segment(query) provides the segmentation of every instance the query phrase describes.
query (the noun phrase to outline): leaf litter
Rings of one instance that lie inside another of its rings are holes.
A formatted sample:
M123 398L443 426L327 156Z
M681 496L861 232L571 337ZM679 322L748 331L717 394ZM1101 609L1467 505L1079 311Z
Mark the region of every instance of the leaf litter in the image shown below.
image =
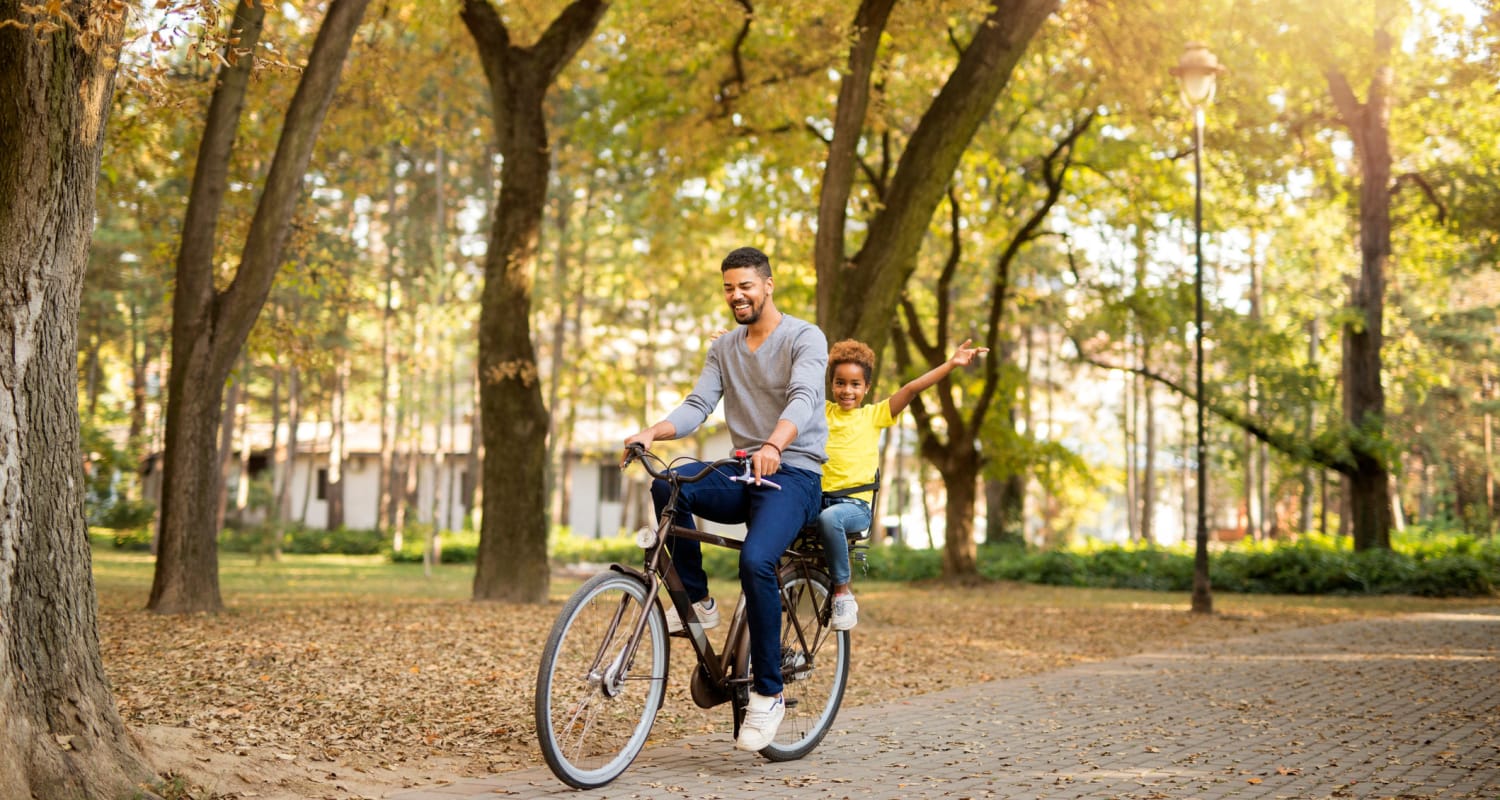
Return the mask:
M216 616L162 617L123 603L136 598L101 598L100 627L104 663L122 715L156 768L190 786L184 797L206 800L379 797L397 789L541 765L533 729L532 702L537 660L563 597L541 606L449 600L294 595L280 598L257 597ZM846 705L880 702L984 681L1025 676L1084 662L1336 620L1351 613L1344 609L1294 607L1218 616L1195 616L1176 605L1124 603L1086 606L1055 602L1057 591L1011 584L953 587L879 585L860 593L861 619L853 633L852 670ZM693 659L685 644L675 644L667 701L654 726L651 747L701 733L719 733L730 747L730 716L724 707L703 711L692 702L687 686Z

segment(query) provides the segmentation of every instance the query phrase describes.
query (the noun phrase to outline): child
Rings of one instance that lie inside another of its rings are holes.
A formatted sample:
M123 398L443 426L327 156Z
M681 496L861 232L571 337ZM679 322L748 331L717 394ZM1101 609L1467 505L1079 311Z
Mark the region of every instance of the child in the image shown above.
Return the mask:
M937 383L954 369L971 363L976 355L987 353L989 348L970 348L971 340L965 340L948 361L901 387L887 401L862 406L872 375L875 353L861 341L845 340L833 345L828 356L832 392L825 406L829 432L822 482L825 504L818 521L834 588L833 613L830 625L834 630L848 630L856 626L858 607L851 590L847 532L868 529L872 523L871 491L843 497L829 497L829 493L873 483L878 466L878 440L881 429L891 426L916 395Z

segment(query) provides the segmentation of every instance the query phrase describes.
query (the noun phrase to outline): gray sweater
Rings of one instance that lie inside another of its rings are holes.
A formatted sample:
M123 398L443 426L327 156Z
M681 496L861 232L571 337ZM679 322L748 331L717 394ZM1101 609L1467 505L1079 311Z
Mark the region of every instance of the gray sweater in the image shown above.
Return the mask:
M828 434L825 412L825 377L828 349L825 336L817 326L784 314L780 323L754 353L747 346L748 329L742 326L718 338L711 344L702 373L688 398L665 419L673 425L679 438L688 435L705 421L722 397L725 405L725 417L735 449L754 449L766 441L781 418L795 425L799 434L782 454L782 464L822 473ZM712 460L729 454L706 454Z

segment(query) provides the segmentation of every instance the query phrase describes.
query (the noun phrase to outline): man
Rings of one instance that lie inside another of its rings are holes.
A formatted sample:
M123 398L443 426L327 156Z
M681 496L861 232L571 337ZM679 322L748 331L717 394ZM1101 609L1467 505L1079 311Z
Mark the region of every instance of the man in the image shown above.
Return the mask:
M735 448L752 451L751 464L756 479L775 475L781 489L732 481L719 473L682 488L678 526L693 527L692 515L727 524L746 523L747 533L739 563L751 643L752 690L736 747L754 753L770 744L784 715L780 645L781 605L776 576L779 559L801 528L815 519L821 507L821 471L827 439L824 379L828 350L825 336L815 325L783 314L775 307L772 268L764 252L747 247L733 250L721 263L724 298L740 327L713 340L700 377L688 398L664 419L625 441L649 447L654 440L681 438L699 427L723 398L727 425ZM719 623L719 612L709 593L698 541L676 540L671 555L701 624L710 629ZM653 482L652 495L659 513L670 492L664 481ZM674 632L683 626L674 608L667 611L668 625ZM690 475L702 471L701 463L679 467Z

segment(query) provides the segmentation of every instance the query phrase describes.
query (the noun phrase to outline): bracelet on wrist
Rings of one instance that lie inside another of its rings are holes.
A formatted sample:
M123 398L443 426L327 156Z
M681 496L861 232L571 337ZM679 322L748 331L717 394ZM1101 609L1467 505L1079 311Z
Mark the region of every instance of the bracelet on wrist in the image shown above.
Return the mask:
M776 450L779 457L783 452L782 448L768 441L762 444L763 447L769 446Z

